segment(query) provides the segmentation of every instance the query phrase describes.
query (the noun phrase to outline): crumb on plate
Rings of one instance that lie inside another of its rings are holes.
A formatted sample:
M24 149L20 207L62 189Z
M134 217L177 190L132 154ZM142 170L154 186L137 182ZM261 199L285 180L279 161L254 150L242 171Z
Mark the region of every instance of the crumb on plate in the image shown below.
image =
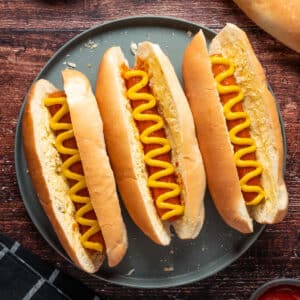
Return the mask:
M98 47L98 44L91 40L87 40L89 41L85 43L84 46L84 47L89 49L92 50Z
M137 45L135 42L131 42L130 47L130 49L133 55L135 55L137 51L138 46Z
M164 267L164 271L166 272L170 272L174 271L174 267L170 266L168 267Z
M72 68L76 68L76 64L72 62L67 62L67 65Z
M125 275L130 276L135 272L135 271L134 267L133 269L129 270L129 272Z

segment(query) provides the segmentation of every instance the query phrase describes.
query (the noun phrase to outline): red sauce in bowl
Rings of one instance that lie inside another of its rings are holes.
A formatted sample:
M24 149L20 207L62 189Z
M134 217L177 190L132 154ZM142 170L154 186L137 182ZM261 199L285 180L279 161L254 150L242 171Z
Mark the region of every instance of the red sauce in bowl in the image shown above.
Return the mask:
M291 285L280 285L271 288L258 298L258 300L300 300L300 287Z

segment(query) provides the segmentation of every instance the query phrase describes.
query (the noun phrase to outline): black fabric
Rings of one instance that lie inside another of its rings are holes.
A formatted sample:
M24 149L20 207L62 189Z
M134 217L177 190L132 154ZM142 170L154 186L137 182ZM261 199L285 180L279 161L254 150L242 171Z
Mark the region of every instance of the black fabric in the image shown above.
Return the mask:
M95 295L91 290L83 289L81 284L74 284L74 280L70 277L63 273L60 273L55 280L54 283L58 288L62 290L67 294L73 299L81 299L90 300L94 299Z
M27 263L34 269L42 276L46 278L50 278L49 277L55 269L51 266L50 265L43 262L36 256L34 255L26 249L22 247L19 247L15 253L15 254L25 262Z
M11 248L14 243L14 241L3 234L0 233L0 242L4 244L6 247Z
M35 274L30 270L23 264L18 261L14 256L8 253L0 260L0 272L1 276L0 281L0 299L22 299L26 295L27 291L31 289L32 287L40 278L37 274Z
M30 298L33 300L42 300L46 299L65 300L66 298L65 296L56 289L55 289L47 283L44 283L42 287Z
M91 300L95 299L100 300L101 298L88 288L78 281L39 259L38 257L24 248L17 242L13 241L0 232L0 300L19 300L23 299L30 300L63 300L68 299L74 300L78 299Z

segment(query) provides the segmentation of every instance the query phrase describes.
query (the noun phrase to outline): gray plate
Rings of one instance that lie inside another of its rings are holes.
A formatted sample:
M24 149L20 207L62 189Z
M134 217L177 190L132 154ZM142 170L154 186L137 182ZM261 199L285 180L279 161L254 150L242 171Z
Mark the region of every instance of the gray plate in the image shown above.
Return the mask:
M158 246L145 237L132 222L123 207L123 214L128 231L129 247L127 254L123 261L116 268L109 268L105 263L99 272L93 275L100 279L113 283L131 287L148 288L158 288L176 286L189 283L206 278L225 268L242 255L254 242L265 228L255 223L253 234L245 235L231 229L220 218L213 205L208 191L205 196L206 214L206 220L202 231L198 238L192 241L184 241L173 237L171 245L167 247ZM86 74L94 87L99 60L106 49L114 45L120 45L129 61L133 64L133 56L130 50L131 41L136 43L146 40L159 43L172 62L181 81L181 64L184 49L190 39L188 32L197 32L200 28L204 31L208 44L215 35L214 32L199 25L182 20L160 17L146 16L119 20L97 26L78 35L63 46L48 62L36 79L43 78L47 79L58 87L62 88L60 71L66 67L68 63L75 63L77 68ZM15 142L15 164L18 183L25 206L33 222L46 241L63 257L70 261L60 244L34 192L30 178L26 170L26 163L23 153L21 131L21 123L25 101L24 101L17 126ZM98 45L95 49L86 46L89 40Z

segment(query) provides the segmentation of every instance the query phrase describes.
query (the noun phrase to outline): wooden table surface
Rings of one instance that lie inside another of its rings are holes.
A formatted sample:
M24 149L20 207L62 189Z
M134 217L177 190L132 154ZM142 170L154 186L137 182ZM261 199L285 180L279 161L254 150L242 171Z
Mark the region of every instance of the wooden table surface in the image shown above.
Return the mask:
M46 261L59 267L66 272L77 278L102 295L111 296L166 296L176 299L180 299L195 296L199 299L247 299L256 287L269 280L278 277L290 277L300 279L300 122L299 114L300 110L300 55L285 47L254 24L229 0L178 1L174 0L147 0L142 1L134 0L84 0L63 1L39 0L14 0L8 1L0 0L0 166L1 170L0 205L0 230L16 240ZM95 279L76 269L65 261L45 242L32 223L25 210L17 185L14 164L14 137L19 111L24 97L37 74L52 55L68 40L89 27L117 18L135 15L150 15L148 14L169 16L182 18L199 23L218 31L228 22L235 23L246 31L257 55L265 68L268 80L278 100L285 124L288 151L287 155L286 180L290 201L288 215L282 223L268 227L252 247L239 259L224 270L205 280L177 288L153 290L134 289L112 285Z

